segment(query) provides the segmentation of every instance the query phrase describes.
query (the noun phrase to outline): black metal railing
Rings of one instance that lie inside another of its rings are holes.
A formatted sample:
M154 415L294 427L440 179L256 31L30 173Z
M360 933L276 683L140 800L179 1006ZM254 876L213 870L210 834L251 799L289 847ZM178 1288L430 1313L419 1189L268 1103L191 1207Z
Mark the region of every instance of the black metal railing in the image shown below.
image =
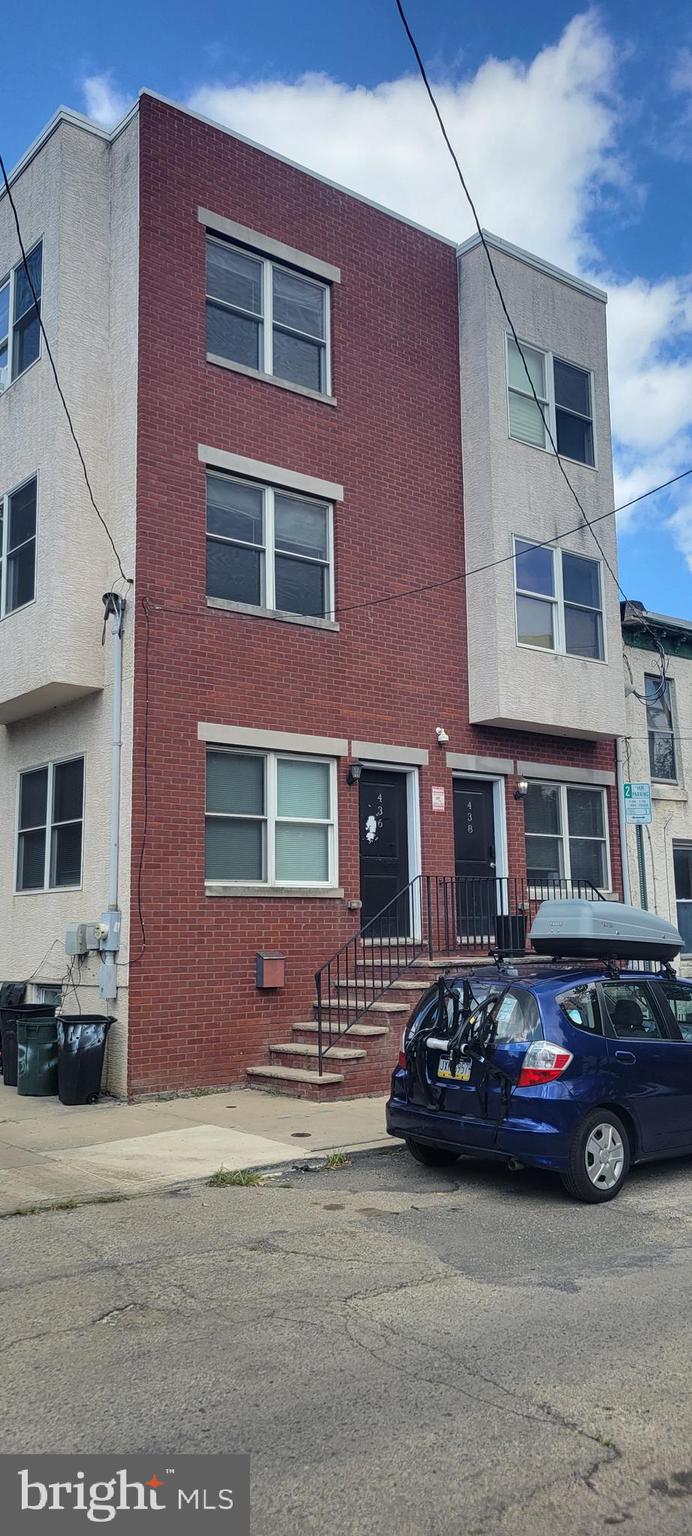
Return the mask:
M328 1051L366 1014L421 955L448 957L463 953L493 952L520 953L526 950L529 928L543 900L568 899L603 900L601 894L590 882L549 879L531 881L518 877L469 877L418 875L351 938L315 973L319 1075Z
M529 929L539 907L544 900L569 899L603 900L601 893L588 881L574 881L549 877L534 881L521 877L481 877L427 876L428 931L432 936L433 950L449 955L460 950L518 952L526 950Z
M410 965L424 952L432 959L432 942L429 925L423 925L423 877L418 875L338 950L315 974L319 1073L322 1074L324 1056L353 1025L364 1016Z

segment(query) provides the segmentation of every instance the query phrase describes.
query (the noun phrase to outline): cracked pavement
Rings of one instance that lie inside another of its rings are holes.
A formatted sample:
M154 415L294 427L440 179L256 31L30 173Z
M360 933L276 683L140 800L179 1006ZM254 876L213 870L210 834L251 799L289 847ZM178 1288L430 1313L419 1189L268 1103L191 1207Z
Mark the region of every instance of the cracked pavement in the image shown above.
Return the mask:
M398 1532L398 1536L554 1536L587 1536L621 1524L629 1536L687 1536L692 1520L692 1414L689 1385L692 1302L692 1160L634 1171L622 1197L605 1208L576 1205L551 1178L464 1161L450 1172L422 1169L398 1148L332 1171L289 1173L260 1187L201 1188L110 1204L1 1221L0 1272L4 1354L1 1397L4 1451L251 1452L254 1536Z

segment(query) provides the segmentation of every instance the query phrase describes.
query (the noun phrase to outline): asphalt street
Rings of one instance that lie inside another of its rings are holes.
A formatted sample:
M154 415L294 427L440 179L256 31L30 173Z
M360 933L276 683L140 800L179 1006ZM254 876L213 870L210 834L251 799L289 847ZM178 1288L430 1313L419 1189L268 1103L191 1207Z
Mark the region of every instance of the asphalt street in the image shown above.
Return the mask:
M573 1204L550 1178L465 1162L449 1173L423 1170L399 1148L362 1158L343 1170L291 1173L260 1188L194 1187L178 1193L0 1221L2 1448L6 1451L251 1452L254 1536L345 1536L350 1533L445 1536L594 1533L622 1525L628 1536L687 1536L692 1518L692 1321L692 1160L638 1170L614 1204L598 1208Z

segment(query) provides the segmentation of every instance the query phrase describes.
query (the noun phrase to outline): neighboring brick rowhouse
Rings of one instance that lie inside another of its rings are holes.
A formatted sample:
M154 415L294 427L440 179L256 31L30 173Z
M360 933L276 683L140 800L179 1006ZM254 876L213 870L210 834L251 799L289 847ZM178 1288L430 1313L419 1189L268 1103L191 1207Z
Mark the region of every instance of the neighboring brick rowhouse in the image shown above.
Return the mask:
M312 996L311 974L358 925L345 900L358 896L358 798L339 766L339 877L346 899L206 898L204 891L204 746L196 739L199 720L426 747L431 766L421 770L422 859L426 872L450 874L454 867L450 775L435 740L435 724L444 723L452 750L614 769L613 747L468 727L464 582L375 607L354 607L401 588L440 581L463 568L457 285L454 248L146 94L141 99L137 600L131 940L129 1086L136 1093L241 1081L244 1067L306 1010ZM334 510L338 634L206 608L205 600L205 470L198 460L199 442L344 484L344 502ZM337 408L207 363L205 353L205 233L196 213L200 205L339 266L343 278L332 294L333 387ZM280 994L261 995L255 986L255 952L279 948L287 955L287 986ZM510 782L507 802L510 870L520 875L524 867L523 806L512 799ZM148 650L147 832L142 884L145 947L137 923L137 874L145 809L145 660ZM430 813L432 784L447 784L449 815ZM616 803L611 793L611 857L619 883Z

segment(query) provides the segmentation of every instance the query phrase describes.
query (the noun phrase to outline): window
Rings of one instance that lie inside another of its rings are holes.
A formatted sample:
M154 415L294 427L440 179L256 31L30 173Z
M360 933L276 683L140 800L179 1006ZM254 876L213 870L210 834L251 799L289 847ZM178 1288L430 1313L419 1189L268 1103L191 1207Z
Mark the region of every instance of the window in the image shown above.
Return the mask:
M53 763L21 773L19 777L17 861L17 891L31 891L78 886L81 881L84 785L84 758L79 757L66 761Z
M35 593L37 482L35 477L0 500L0 618L33 601Z
M684 1041L692 1043L692 987L681 982L661 981L658 985L665 998L672 1013L676 1025Z
M44 1004L59 1008L62 1003L62 986L59 984L55 985L35 985L34 990L35 1002Z
M335 809L335 765L329 761L269 753L233 752L213 749L207 753L206 830L206 879L210 882L238 882L262 885L330 886L336 884Z
M651 998L645 985L641 983L620 982L603 984L602 990L613 1032L618 1039L637 1039L641 1040L661 1038L662 1032L655 1015Z
M683 953L687 955L692 954L692 845L673 842L673 859L678 928L683 940Z
M542 545L538 546L527 540L514 538L517 639L519 644L595 660L604 660L604 642L600 562L568 551Z
M39 356L40 340L39 314L42 280L42 244L38 243L29 254L27 262L34 291L39 301L39 306L35 304L23 262L17 265L0 286L0 393L13 380L26 370Z
M316 393L330 394L329 325L329 286L257 254L216 237L207 236L207 354L277 377Z
M646 709L651 779L662 781L676 781L677 777L672 705L672 689L669 679L664 680L660 674L654 675L646 674L645 679Z
M507 337L507 363L509 426L510 436L544 449L550 447L548 428L556 444L559 455L594 467L594 444L591 373L522 342L520 352L512 337ZM540 405L536 404L529 380L529 376Z
M602 1028L595 993L594 987L590 985L580 985L560 995L557 999L559 1005L572 1024L577 1028L591 1034L602 1035Z
M333 610L332 583L332 505L302 498L273 488L210 473L207 478L207 596L313 617L324 617Z
M532 885L550 885L561 881L584 882L600 889L609 888L609 862L604 789L535 782L530 783L525 801L525 822L527 877Z

